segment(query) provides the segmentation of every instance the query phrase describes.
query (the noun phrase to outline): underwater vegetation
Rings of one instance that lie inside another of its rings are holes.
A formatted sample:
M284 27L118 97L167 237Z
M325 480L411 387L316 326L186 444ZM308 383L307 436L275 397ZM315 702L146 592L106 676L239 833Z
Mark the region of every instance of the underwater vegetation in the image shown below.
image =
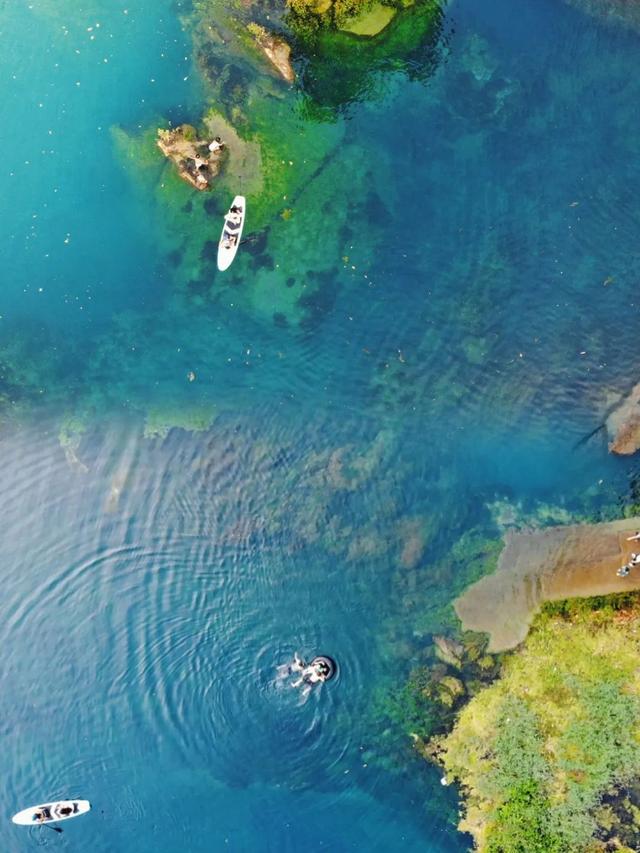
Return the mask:
M640 684L636 673L640 646L640 596L633 594L546 604L522 648L505 657L498 680L475 695L461 712L451 734L432 739L428 750L444 768L449 780L461 783L464 811L460 829L472 834L478 850L487 853L563 853L638 849L640 835L635 820L640 772Z
M439 537L452 521L450 510L442 516L433 515L421 529L425 536L419 560L412 566L400 563L394 572L389 596L392 615L384 622L380 640L382 653L394 663L394 674L379 686L371 711L370 728L379 733L379 751L392 769L401 758L405 762L412 751L425 752L430 737L450 729L457 714L475 693L494 678L498 671L500 657L486 653L487 637L481 634L463 631L452 607L451 587L461 591L473 578L492 572L495 568L502 542L490 525L463 528L470 523L467 515L455 520L460 536L442 555ZM404 679L398 679L398 666L405 674Z
M496 677L499 667L499 658L486 652L486 639L483 635L467 632L458 639L436 635L434 639L433 653L429 662L414 668L404 686L399 690L390 692L381 705L381 711L405 739L410 738L420 754L429 755L428 739L450 729L457 715L469 699Z
M633 0L564 0L571 5L599 19L608 21L614 24L628 26L634 29L640 29L640 6Z
M61 353L54 351L47 360L40 357L42 350L47 349L51 353L51 342L49 333L41 328L31 328L22 334L15 333L5 336L0 347L0 424L8 419L24 416L32 407L44 403L55 403L60 394L65 392L56 381L59 371L64 368L64 359Z
M441 58L440 42L444 17L442 5L438 0L419 0L415 4L405 7L374 37L366 37L336 29L314 28L300 28L299 19L294 16L291 20L292 29L297 36L297 48L307 58L301 78L301 86L306 97L304 111L306 116L321 119L330 119L339 111L355 101L374 98L381 89L381 75L401 72L411 80L425 80L433 74ZM335 74L335 67L340 67L340 75Z
M305 96L304 112L307 117L329 120L354 101L375 98L384 91L384 76L401 72L411 80L426 80L433 74L441 59L441 40L444 17L441 3L434 0L419 0L415 4L396 15L381 33L372 38L338 30L299 30L292 24L297 37L296 47L307 58L301 78L301 86ZM336 66L341 69L340 76L333 73Z

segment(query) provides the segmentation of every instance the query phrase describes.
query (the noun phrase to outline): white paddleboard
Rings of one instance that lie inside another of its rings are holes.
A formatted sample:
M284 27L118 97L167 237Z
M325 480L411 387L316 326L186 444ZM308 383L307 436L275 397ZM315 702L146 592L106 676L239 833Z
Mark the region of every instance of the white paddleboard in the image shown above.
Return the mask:
M37 825L45 823L52 823L73 818L90 811L92 805L86 800L64 800L33 806L19 812L11 818L14 823L20 825Z
M244 225L246 210L246 202L244 196L236 196L226 216L218 247L217 262L218 270L223 271L229 268L235 257L239 246Z

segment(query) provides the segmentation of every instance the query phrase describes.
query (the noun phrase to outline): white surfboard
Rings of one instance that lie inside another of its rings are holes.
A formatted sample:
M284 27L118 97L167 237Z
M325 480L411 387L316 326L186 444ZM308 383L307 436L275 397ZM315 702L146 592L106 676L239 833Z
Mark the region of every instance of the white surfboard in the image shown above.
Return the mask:
M246 202L244 196L236 196L233 201L231 206L225 217L225 221L219 243L218 247L217 264L219 270L224 271L229 268L235 257L239 246L243 230L246 212Z
M33 806L19 812L11 818L14 823L20 825L37 825L45 823L52 823L73 818L90 811L92 805L86 800L64 800Z

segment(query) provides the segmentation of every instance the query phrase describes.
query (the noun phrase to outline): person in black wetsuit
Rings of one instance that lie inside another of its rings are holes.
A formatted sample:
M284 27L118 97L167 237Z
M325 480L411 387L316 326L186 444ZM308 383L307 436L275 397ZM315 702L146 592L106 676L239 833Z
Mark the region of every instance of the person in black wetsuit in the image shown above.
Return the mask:
M46 807L40 809L34 813L33 820L39 822L43 822L51 818L51 814L48 808Z

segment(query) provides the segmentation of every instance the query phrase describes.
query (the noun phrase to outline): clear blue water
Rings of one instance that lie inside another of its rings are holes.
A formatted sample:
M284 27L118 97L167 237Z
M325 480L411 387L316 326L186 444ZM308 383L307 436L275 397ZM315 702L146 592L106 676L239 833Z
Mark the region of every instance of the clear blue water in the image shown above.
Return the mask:
M95 804L91 816L67 826L64 835L0 826L3 850L36 845L99 851L465 850L467 842L455 832L456 792L442 790L436 772L400 748L374 713L379 688L399 684L441 627L464 570L446 556L465 531L487 524L489 502L504 498L533 512L548 504L581 517L614 512L639 463L608 457L602 433L576 449L576 443L599 425L613 394L638 381L638 253L637 32L609 27L558 0L523 0L516 16L510 2L459 0L448 7L436 67L422 80L389 69L376 80L375 95L355 103L338 120L344 142L299 205L328 198L327 216L350 194L348 231L324 233L332 256L318 261L317 234L297 209L283 237L239 256L231 280L212 276L205 290L185 292L158 220L154 197L135 186L114 141L113 128L142 129L169 115L196 121L208 96L191 61L190 34L180 26L180 5L148 0L117 4L34 1L0 8L2 104L0 354L3 409L0 560L5 588L0 602L2 755L0 809L6 817L27 804L63 795L85 796ZM295 651L332 653L340 661L340 678L304 703L275 682L275 668ZM291 275L307 276L313 298L285 324L273 321ZM207 429L143 435L185 423L184 413ZM219 224L194 212L192 237ZM422 544L416 561L406 555L416 529Z

